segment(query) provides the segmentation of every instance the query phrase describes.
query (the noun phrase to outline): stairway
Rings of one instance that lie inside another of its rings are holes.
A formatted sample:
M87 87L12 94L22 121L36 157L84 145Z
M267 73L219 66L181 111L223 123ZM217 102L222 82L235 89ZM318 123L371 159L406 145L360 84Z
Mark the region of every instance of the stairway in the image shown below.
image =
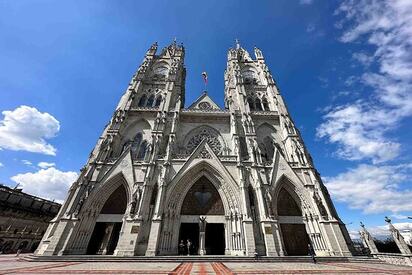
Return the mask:
M297 256L275 257L260 257L257 261L254 257L238 256L163 256L141 256L123 257L108 255L74 255L52 256L36 256L31 254L21 258L27 261L48 262L124 262L255 262L311 262L312 260L310 256ZM375 262L377 263L381 262L380 260L375 258L358 256L354 257L335 257L331 256L329 257L316 257L318 262L367 262L371 263Z

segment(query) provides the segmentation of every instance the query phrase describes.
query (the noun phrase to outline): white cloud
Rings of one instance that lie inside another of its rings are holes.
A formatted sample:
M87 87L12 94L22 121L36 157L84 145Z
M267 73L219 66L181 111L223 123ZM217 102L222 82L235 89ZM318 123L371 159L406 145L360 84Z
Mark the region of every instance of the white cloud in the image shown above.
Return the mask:
M4 164L0 162L0 167L4 167Z
M54 167L55 165L55 163L41 162L40 162L36 165L39 167L43 169L46 169L50 167Z
M349 0L343 2L335 13L344 17L338 24L344 32L340 38L343 43L356 42L364 43L370 48L375 49L369 54L364 52L354 53L352 57L364 65L368 66L360 78L362 84L372 89L372 96L360 101L354 102L344 105L336 106L324 116L324 122L317 128L317 135L339 145L338 153L341 157L352 160L370 159L375 163L391 160L398 156L400 151L400 144L387 137L387 132L397 127L403 118L412 116L412 1L395 0L391 1L357 1ZM372 62L377 66L369 66Z
M56 149L52 145L47 143L46 139L49 139L55 136L59 132L60 126L59 121L49 114L39 112L36 108L22 105L14 110L2 112L4 119L0 121L0 148L19 151L25 151L54 155L56 154Z
M309 5L313 3L313 0L301 0L298 2L302 5Z
M31 166L32 164L32 162L28 160L24 160L26 159L20 161L22 162L22 163L28 166Z
M31 172L16 175L10 178L15 182L21 184L23 191L43 198L50 199L54 199L61 202L66 198L67 191L71 185L77 178L77 173L72 171L63 172L59 170L54 167L51 167L47 169L42 169L36 172L31 173Z
M411 187L410 183L412 179L412 164L406 164L387 166L379 166L363 164L349 170L334 177L327 177L324 179L327 187L333 198L341 202L347 203L351 209L359 209L366 213L380 213L387 212L396 213L412 211L412 189L405 189L404 186Z
M330 143L337 143L340 145L337 153L340 157L351 160L358 160L366 158L370 158L375 164L395 158L399 154L400 144L395 142L386 140L383 133L393 125L393 116L388 116L385 110L377 109L368 106L360 101L356 103L335 107L324 116L325 121L317 129L317 136L322 138L326 137Z
M388 224L384 225L369 227L366 225L367 232L368 231L374 238L379 239L385 239L391 236L391 234L389 230L389 226L387 225ZM404 238L407 243L411 243L411 239L412 223L406 222L402 223L392 223L395 228L399 230L401 234ZM352 229L349 233L352 239L360 239L359 231L353 230Z

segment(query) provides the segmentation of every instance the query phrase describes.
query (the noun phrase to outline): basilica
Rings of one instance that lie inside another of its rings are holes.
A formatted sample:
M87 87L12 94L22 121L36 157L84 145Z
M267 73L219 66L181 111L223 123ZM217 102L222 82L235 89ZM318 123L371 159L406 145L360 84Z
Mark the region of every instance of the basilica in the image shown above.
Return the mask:
M77 180L72 185L58 214L50 223L36 252L38 256L67 255L163 256L179 254L179 243L190 244L189 254L196 255L266 256L278 257L300 255L307 255L310 248L319 256L351 256L352 244L345 226L340 219L289 112L259 48L254 48L253 57L237 42L227 53L227 65L224 75L224 109L215 103L205 92L185 109L185 47L175 42L159 51L157 42L150 47L120 100L110 121L106 126Z

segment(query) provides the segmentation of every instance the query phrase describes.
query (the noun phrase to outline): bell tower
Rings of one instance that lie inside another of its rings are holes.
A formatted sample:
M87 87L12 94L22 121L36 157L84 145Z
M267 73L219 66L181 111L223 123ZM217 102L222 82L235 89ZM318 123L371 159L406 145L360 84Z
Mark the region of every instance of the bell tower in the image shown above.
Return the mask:
M266 202L276 200L271 196L277 188L274 171L289 169L291 173L298 177L303 184L306 192L310 193L314 200L317 210L317 216L320 221L324 231L337 232L346 243L344 254L351 254L347 249L351 242L346 229L339 219L325 186L313 165L312 159L305 146L299 131L295 126L277 85L266 63L262 51L254 46L254 59L236 40L235 47L228 50L227 65L225 72L225 107L231 112L231 132L232 140L235 145L238 162L239 178L244 191L243 195L250 208L245 210L253 225L256 252L270 256L285 255L285 245L272 236L281 235L279 220L271 205ZM311 213L308 219L314 219ZM342 249L337 246L332 249ZM313 236L319 234L312 232ZM247 223L245 227L247 231Z

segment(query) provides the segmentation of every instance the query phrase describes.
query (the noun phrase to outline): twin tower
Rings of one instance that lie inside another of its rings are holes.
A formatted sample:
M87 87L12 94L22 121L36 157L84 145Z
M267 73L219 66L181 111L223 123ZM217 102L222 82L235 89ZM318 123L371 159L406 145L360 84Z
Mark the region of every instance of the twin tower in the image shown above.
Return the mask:
M185 109L185 84L186 70L184 64L185 48L175 42L158 52L157 42L151 46L120 100L111 120L105 128L76 182L71 186L64 204L56 218L52 220L36 252L37 255L93 254L125 256L144 255L148 256L177 254L251 256L256 252L261 255L272 256L307 255L310 247L320 256L351 256L352 245L347 230L337 214L327 191L293 122L260 50L255 47L253 59L238 43L228 51L225 75L225 109L221 108L205 93Z

